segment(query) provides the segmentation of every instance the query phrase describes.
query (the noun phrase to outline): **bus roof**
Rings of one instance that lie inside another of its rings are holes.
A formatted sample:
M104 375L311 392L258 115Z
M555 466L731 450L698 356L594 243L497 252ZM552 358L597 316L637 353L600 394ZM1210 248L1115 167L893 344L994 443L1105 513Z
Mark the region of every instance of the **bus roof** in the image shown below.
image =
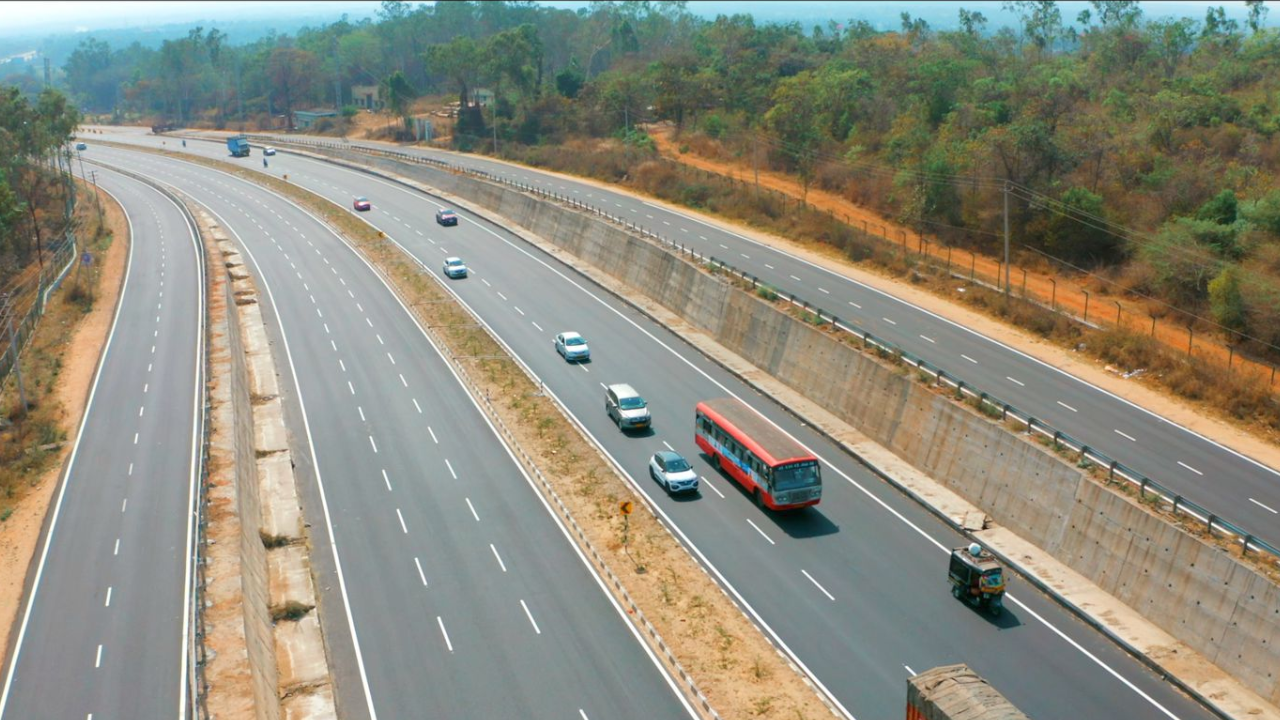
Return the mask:
M721 426L743 439L748 448L768 465L773 466L793 461L816 460L814 456L801 445L751 409L744 403L734 398L719 398L700 402L697 408Z

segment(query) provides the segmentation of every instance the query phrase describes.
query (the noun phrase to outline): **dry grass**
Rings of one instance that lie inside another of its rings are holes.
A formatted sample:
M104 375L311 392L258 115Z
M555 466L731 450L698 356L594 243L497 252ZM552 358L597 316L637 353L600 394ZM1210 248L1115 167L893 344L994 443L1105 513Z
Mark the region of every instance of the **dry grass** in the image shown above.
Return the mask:
M0 405L3 409L0 431L0 523L8 519L14 506L24 494L60 456L61 443L66 442L68 431L63 422L64 410L56 400L55 389L63 369L65 355L70 349L69 342L80 320L92 309L101 266L100 262L86 268L75 268L67 277L61 290L51 295L44 317L40 319L33 338L19 357L27 408L20 402L16 376L12 373L5 379L0 395ZM88 239L87 249L100 259L113 239L90 203L85 202L77 210L80 237ZM8 347L6 334L0 352Z
M492 399L492 408L550 483L609 567L622 578L627 592L723 717L810 718L830 717L831 712L808 685L774 649L654 516L640 509L625 522L617 509L621 499L636 499L631 489L556 407L438 282L360 219L307 190L223 162L185 157L267 186L301 203L333 225L381 271L421 322L462 366L476 393Z

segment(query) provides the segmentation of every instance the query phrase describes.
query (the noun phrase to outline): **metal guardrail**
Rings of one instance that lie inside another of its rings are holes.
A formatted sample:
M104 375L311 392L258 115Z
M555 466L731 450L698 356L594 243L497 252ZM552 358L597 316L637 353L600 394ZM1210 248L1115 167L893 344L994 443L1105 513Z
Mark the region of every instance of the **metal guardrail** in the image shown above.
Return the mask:
M276 137L258 135L249 137L262 141L358 152L363 154L396 159L415 164L435 166L452 173L472 176L498 183L591 213L655 241L679 255L711 265L751 283L753 288L766 287L792 305L813 313L816 322L829 322L836 328L857 337L866 349L875 351L931 376L935 384L953 387L957 398L972 398L980 412L999 413L1001 421L1012 420L1025 426L1027 434L1036 433L1052 441L1054 447L1078 453L1078 462L1105 468L1108 482L1125 481L1138 488L1139 499L1145 501L1152 495L1157 502L1167 503L1174 514L1183 514L1203 524L1208 534L1219 533L1240 544L1244 555L1252 551L1269 554L1273 562L1280 564L1280 548L1258 538L1242 526L1224 519L1220 515L1044 422L1027 412L944 371L925 360L796 295L764 284L755 276L713 256L705 255L650 230L630 220L573 197L489 173L414 154L340 142Z

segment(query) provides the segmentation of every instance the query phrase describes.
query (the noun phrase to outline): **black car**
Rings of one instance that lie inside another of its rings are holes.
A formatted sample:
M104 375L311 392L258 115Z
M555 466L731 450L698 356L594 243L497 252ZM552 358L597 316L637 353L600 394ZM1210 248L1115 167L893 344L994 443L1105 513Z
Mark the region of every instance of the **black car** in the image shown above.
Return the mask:
M436 220L438 224L449 226L456 226L458 223L458 217L451 209L441 209L436 212Z

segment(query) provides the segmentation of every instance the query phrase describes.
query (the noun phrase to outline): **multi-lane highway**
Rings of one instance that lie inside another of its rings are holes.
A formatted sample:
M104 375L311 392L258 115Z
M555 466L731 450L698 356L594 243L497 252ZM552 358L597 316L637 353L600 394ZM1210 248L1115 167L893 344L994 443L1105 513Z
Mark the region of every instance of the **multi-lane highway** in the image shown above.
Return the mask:
M192 224L174 201L146 184L110 171L98 172L99 184L120 200L129 222L132 240L120 302L40 548L0 696L0 716L6 720L37 718L184 718L189 713L189 614L195 490L200 467L203 408L204 276L202 254Z
M1280 546L1280 475L1275 470L1095 386L983 335L849 278L753 240L721 226L594 184L468 155L406 147L405 151L490 173L589 203L702 253L724 259L773 286L807 299L920 357L952 376L993 394L1239 525L1274 545Z
M310 214L256 185L206 168L153 156L98 147L90 151L103 162L138 171L183 190L205 206L241 245L263 292L264 309L275 345L297 464L311 523L330 650L338 670L338 702L343 718L386 717L676 718L693 716L691 708L618 607L414 319L360 256Z
M464 257L474 275L449 284L546 383L650 497L688 545L757 621L802 664L852 717L892 717L901 710L903 679L914 671L959 660L969 663L1033 716L1045 720L1082 717L1201 718L1209 714L1043 596L1015 584L1009 613L997 622L976 614L952 600L945 584L945 549L964 541L923 510L877 480L839 450L692 349L621 302L500 229L466 216L456 228L440 228L431 220L438 202L392 183L323 162L283 154L274 158L269 173L288 173L291 180L348 208L352 195L369 195L375 208L362 216L433 269L450 253ZM699 457L692 438L691 411L695 399L737 394L820 455L826 475L824 502L815 510L795 515L767 515ZM668 499L644 474L648 455L670 446L691 459L705 478L702 495L693 501ZM630 382L649 400L655 414L656 432L646 438L619 434L603 412L602 383ZM563 329L582 332L592 345L593 363L567 366L551 349L552 336ZM173 161L129 159L153 173L172 172L197 177L209 171L173 169ZM224 156L217 145L191 141L187 152ZM126 157L129 153L101 150L104 155Z

